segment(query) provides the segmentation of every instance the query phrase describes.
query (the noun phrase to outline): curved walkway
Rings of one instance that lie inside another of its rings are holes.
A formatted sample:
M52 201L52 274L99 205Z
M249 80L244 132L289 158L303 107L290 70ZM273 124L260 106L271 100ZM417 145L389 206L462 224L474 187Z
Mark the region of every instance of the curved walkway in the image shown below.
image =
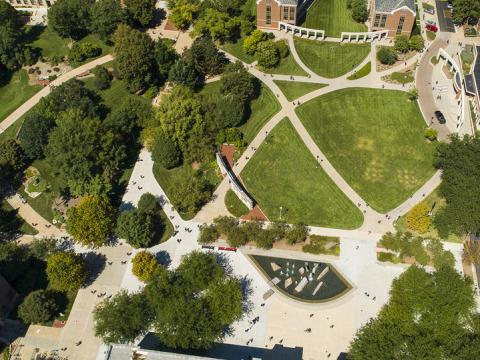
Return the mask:
M50 83L50 85L45 87L38 92L24 103L12 113L4 120L0 124L0 133L2 133L8 128L40 101L40 99L46 96L50 93L52 87L58 86L67 81L83 73L92 69L98 65L101 65L110 61L113 60L112 55L107 55L100 58L94 60L77 68L73 69L66 73L60 76L56 79Z

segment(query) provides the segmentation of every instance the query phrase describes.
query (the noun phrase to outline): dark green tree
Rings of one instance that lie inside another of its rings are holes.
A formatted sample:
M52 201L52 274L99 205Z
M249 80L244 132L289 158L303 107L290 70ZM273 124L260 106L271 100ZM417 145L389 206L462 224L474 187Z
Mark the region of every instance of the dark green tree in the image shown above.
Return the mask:
M389 301L382 309L377 317L371 320L359 330L350 348L348 358L353 360L372 359L463 359L476 358L480 356L480 348L472 346L472 342L480 340L480 334L478 326L470 326L479 320L475 307L474 290L470 279L462 276L450 267L442 267L432 274L412 265L406 272L392 282ZM467 355L463 349L465 346L471 353Z
M7 2L3 1L0 5L0 71L4 68L11 71L16 69L23 63L24 59L23 53L24 49L23 44L22 37L24 33L19 13Z
M150 193L143 193L138 202L137 207L138 211L145 214L155 216L153 215L158 215L158 213L161 209L160 205L155 195L154 195Z
M148 26L155 18L156 6L155 8L156 2L155 0L125 0L125 4L127 13L129 17L133 20L133 22L139 26L144 27Z
M120 24L117 29L113 37L114 45L113 51L116 58L116 68L119 75L124 80L129 91L133 93L146 88L154 82L155 65L154 52L154 43L150 37L146 34L122 24Z
M127 291L123 290L110 299L106 299L97 305L93 312L95 324L95 335L101 337L106 344L115 343L124 343L133 342L139 335L147 334L152 317L149 306L143 293L135 293L129 294Z
M176 84L185 86L194 89L200 84L202 80L201 76L196 69L194 65L188 57L184 56L176 61L171 67L169 71L168 80Z
M166 169L170 169L181 165L182 161L182 154L179 148L176 143L169 138L164 132L160 132L157 136L154 142L152 150L152 159Z
M43 324L53 319L58 310L57 304L56 304L52 294L44 290L39 290L32 292L24 298L23 302L18 306L18 317L26 324Z
M268 40L262 42L258 44L257 49L255 53L259 65L264 68L274 68L279 63L280 59L280 54L277 46L272 40Z
M117 219L116 234L119 238L126 240L129 244L136 248L145 247L149 247L151 244L155 236L155 226L154 221L151 215L141 212L136 209L125 211L123 211Z
M237 63L227 65L221 79L221 93L225 95L229 94L238 96L242 101L246 102L256 97L258 93L258 83L254 77L248 73L248 72L240 62L235 62Z
M462 138L455 135L450 138L450 143L439 143L435 157L435 167L442 170L442 182L440 186L440 191L446 200L446 206L438 211L434 219L434 224L442 236L447 236L449 232L461 235L480 232L480 193L476 190L476 186L480 185L480 140L474 137L466 136Z
M470 23L471 25L475 25L475 19L477 22L480 17L480 0L453 0L452 4L453 8L453 17L459 24Z
M362 23L368 20L368 15L367 1L365 0L354 0L351 2L351 6L352 18L357 22Z
M221 74L228 60L226 59L224 54L219 52L216 46L209 37L200 37L195 39L191 47L187 51L187 55L190 59L198 73L202 74L204 76Z
M48 26L52 28L56 33L65 38L79 39L87 34L90 24L90 9L95 4L95 0L58 0L49 8L48 15Z
M154 57L157 67L158 75L162 82L166 80L168 76L170 69L176 61L178 59L178 55L176 51L173 46L174 42L170 39L166 38L159 38L155 43Z
M53 120L44 116L39 112L34 111L27 114L20 130L19 137L20 145L27 157L32 160L43 158L46 146L47 146L49 133L55 125Z
M105 67L98 65L92 71L92 72L95 76L93 83L95 87L99 90L104 90L110 87L111 81L111 76L109 72Z
M126 21L126 15L121 6L120 1L116 0L99 0L94 3L90 10L90 23L89 30L97 34L103 39L108 39L115 31L118 25Z
M211 198L212 191L205 179L198 176L194 176L182 181L175 186L172 190L170 197L171 202L177 210L183 213L195 213Z
M51 255L59 250L56 239L52 237L53 238L47 238L35 239L29 244L28 249L30 255L35 258L45 261L47 261L50 255Z

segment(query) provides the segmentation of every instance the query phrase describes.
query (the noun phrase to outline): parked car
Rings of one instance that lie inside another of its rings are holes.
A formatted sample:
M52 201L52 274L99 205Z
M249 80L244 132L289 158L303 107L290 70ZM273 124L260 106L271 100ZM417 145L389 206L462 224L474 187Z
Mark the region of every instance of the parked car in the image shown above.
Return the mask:
M436 22L432 20L427 20L425 21L426 25L429 25L436 26Z
M426 29L435 33L438 31L438 27L436 25L426 24Z
M435 116L440 124L445 124L446 122L446 120L444 116L441 111L437 111L439 110L435 111Z
M424 12L429 14L434 15L435 13L435 9L433 8L428 8L424 9Z

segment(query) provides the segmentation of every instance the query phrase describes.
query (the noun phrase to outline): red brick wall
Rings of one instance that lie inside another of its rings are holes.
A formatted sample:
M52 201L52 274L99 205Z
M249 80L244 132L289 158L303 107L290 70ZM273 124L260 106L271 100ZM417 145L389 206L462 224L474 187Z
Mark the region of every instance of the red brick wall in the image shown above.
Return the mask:
M395 38L397 29L401 16L405 17L401 35L405 35L409 38L415 22L415 17L410 10L402 9L396 11L392 14L388 13L387 15L387 19L383 28L379 27L374 27L374 25L376 14L377 13L373 12L370 21L371 29L372 31L385 30L389 30L389 38ZM386 13L378 13L382 15Z

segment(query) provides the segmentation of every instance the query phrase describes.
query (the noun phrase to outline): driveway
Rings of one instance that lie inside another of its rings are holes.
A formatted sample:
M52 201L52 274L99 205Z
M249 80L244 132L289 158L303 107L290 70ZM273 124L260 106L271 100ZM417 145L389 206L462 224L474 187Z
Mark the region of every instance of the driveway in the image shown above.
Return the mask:
M454 33L455 31L453 20L450 16L448 19L445 15L445 13L449 14L450 12L447 8L447 1L444 1L436 0L436 6L438 18L439 23L440 31L445 32L450 32Z

